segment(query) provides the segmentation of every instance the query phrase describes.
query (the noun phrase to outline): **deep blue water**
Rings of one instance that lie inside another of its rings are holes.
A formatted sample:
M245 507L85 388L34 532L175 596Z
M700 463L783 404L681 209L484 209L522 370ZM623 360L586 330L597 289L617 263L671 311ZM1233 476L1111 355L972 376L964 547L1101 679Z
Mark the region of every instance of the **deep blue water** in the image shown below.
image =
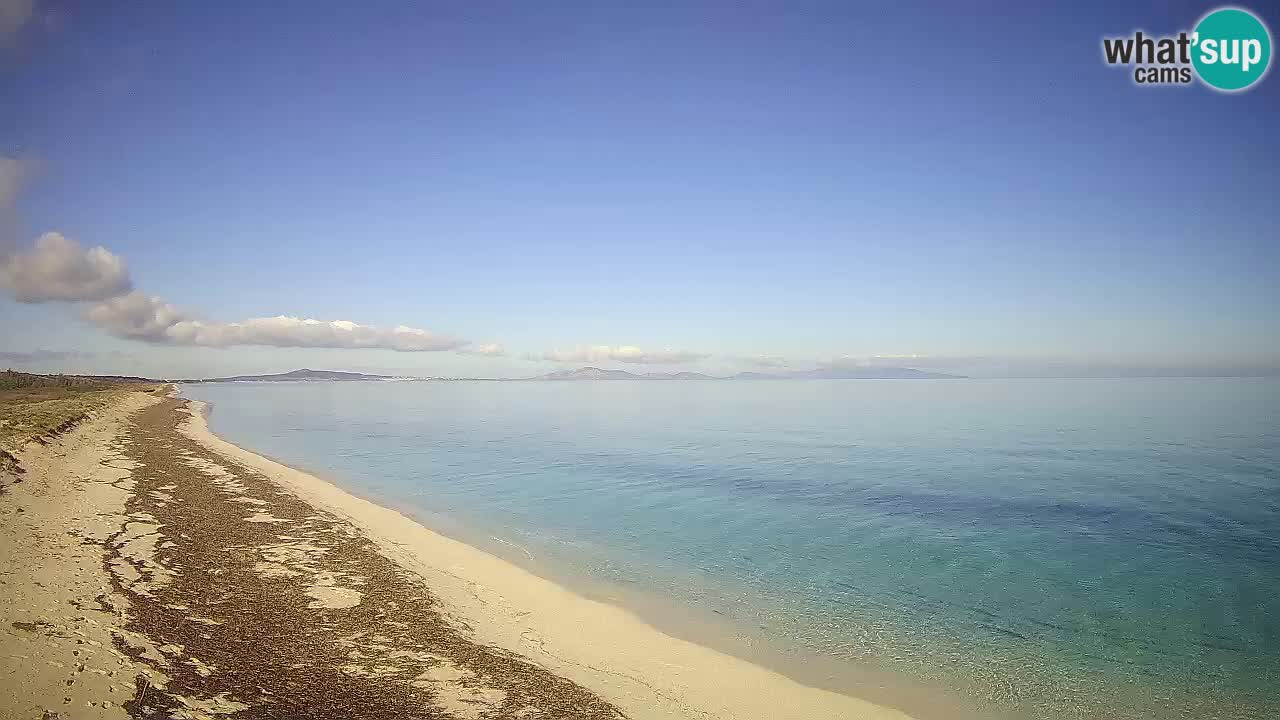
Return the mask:
M877 669L951 694L993 715L1034 718L1280 718L1280 379L1019 380L600 383L466 382L223 384L184 387L184 394L213 403L212 429L233 442L325 475L356 492L412 512L445 532L504 543L513 558L644 596L660 597L723 622L743 643L762 641L779 657L827 659L828 685L857 687L861 669Z

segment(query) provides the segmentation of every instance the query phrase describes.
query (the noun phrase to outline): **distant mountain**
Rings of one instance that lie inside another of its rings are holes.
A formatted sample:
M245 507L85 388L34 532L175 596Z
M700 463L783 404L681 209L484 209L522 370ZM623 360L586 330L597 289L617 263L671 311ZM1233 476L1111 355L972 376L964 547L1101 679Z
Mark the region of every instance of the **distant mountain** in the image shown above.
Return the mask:
M619 370L610 370L593 367L582 367L576 369L551 372L541 376L524 379L534 381L697 381L764 380L843 379L943 379L963 377L907 368L882 367L876 368L828 368L775 373L741 372L729 377L720 377L688 371L670 373L656 372L640 374ZM301 369L283 373L255 375L242 375L226 377L173 381L183 383L261 382L374 381L418 379L423 380L481 380L504 381L500 378L413 378L352 372Z
M779 380L786 379L785 375L777 374L765 373L754 371L744 371L736 374L727 379L734 380Z
M645 378L639 375L619 370L605 370L594 367L584 367L573 370L554 371L533 379L539 380L562 381L625 380L640 380Z
M695 372L653 373L637 374L620 370L606 370L594 367L584 367L573 370L566 370L553 372L531 379L538 380L563 381L627 380L674 381L715 380L723 379Z
M823 368L812 370L792 371L782 376L787 379L955 379L963 376L898 367L867 367L863 368Z
M661 373L647 373L642 375L620 370L608 370L592 367L584 367L579 369L557 371L531 379L536 380L568 381L631 380L684 381L707 380L794 380L817 379L953 379L961 376L898 367L838 368L826 368L776 373L744 372L725 378L693 372Z
M721 380L726 379L695 372L685 371L684 372L668 373L648 373L644 376L646 379L661 380L694 381L709 380Z
M365 374L352 372L300 369L283 373L256 375L244 375L196 380L185 380L179 382L194 383L235 382L266 382L289 381L368 381L400 379L394 376Z

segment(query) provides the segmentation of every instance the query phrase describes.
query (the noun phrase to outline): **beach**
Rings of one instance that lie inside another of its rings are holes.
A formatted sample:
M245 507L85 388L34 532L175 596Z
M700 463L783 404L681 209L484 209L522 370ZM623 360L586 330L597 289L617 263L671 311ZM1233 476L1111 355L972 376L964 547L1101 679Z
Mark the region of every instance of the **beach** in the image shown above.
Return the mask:
M627 610L584 597L487 553L429 530L401 514L350 494L330 483L228 443L210 433L198 402L134 391L59 436L14 453L24 472L5 492L4 584L0 586L5 715L16 717L217 717L814 718L907 718L897 710L803 684L740 659L663 633Z

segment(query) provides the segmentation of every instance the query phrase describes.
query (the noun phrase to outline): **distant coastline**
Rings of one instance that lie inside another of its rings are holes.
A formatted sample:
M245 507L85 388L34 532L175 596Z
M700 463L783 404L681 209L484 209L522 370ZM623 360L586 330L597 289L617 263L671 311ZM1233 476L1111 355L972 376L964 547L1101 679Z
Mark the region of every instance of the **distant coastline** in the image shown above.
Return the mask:
M416 381L484 381L507 382L554 381L729 381L737 380L764 381L829 379L961 379L966 376L896 367L840 368L824 368L773 373L743 372L728 376L717 376L694 372L656 373L633 373L621 370L611 370L588 366L572 370L557 371L538 376L525 378L441 377L425 377L370 374L354 372L302 369L274 374L240 375L214 378L171 380L176 383L271 382L319 382Z
M271 374L241 375L223 377L176 380L172 382L185 383L257 382L320 381L375 381L417 379L413 378L353 372L303 369Z
M621 370L585 366L571 370L562 370L529 377L502 377L398 375L326 370L301 369L277 373L249 374L204 378L149 377L113 374L65 373L31 370L25 372L41 377L114 382L193 384L218 383L349 382L440 382L635 381L775 381L798 380L993 380L1003 379L1026 380L1061 379L1143 379L1267 378L1280 376L1280 370L1268 368L1244 368L1233 371L1170 369L1146 370L1123 368L1107 371L1023 374L1019 373L967 375L900 367L837 367L771 372L745 371L727 375L714 375L690 371L637 373Z

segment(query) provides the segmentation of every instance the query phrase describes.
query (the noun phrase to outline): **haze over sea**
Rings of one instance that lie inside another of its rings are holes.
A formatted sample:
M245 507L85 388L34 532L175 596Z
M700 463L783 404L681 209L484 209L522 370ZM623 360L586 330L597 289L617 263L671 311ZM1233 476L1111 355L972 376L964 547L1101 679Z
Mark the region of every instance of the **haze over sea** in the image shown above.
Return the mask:
M810 682L911 703L911 687L932 687L987 716L1025 718L1262 718L1280 716L1280 378L713 382L446 382L238 383L184 386L184 395L212 403L211 428L232 442L327 477L346 488L580 588L618 598L665 628L767 662ZM698 623L671 619L715 617L718 639L696 637Z

